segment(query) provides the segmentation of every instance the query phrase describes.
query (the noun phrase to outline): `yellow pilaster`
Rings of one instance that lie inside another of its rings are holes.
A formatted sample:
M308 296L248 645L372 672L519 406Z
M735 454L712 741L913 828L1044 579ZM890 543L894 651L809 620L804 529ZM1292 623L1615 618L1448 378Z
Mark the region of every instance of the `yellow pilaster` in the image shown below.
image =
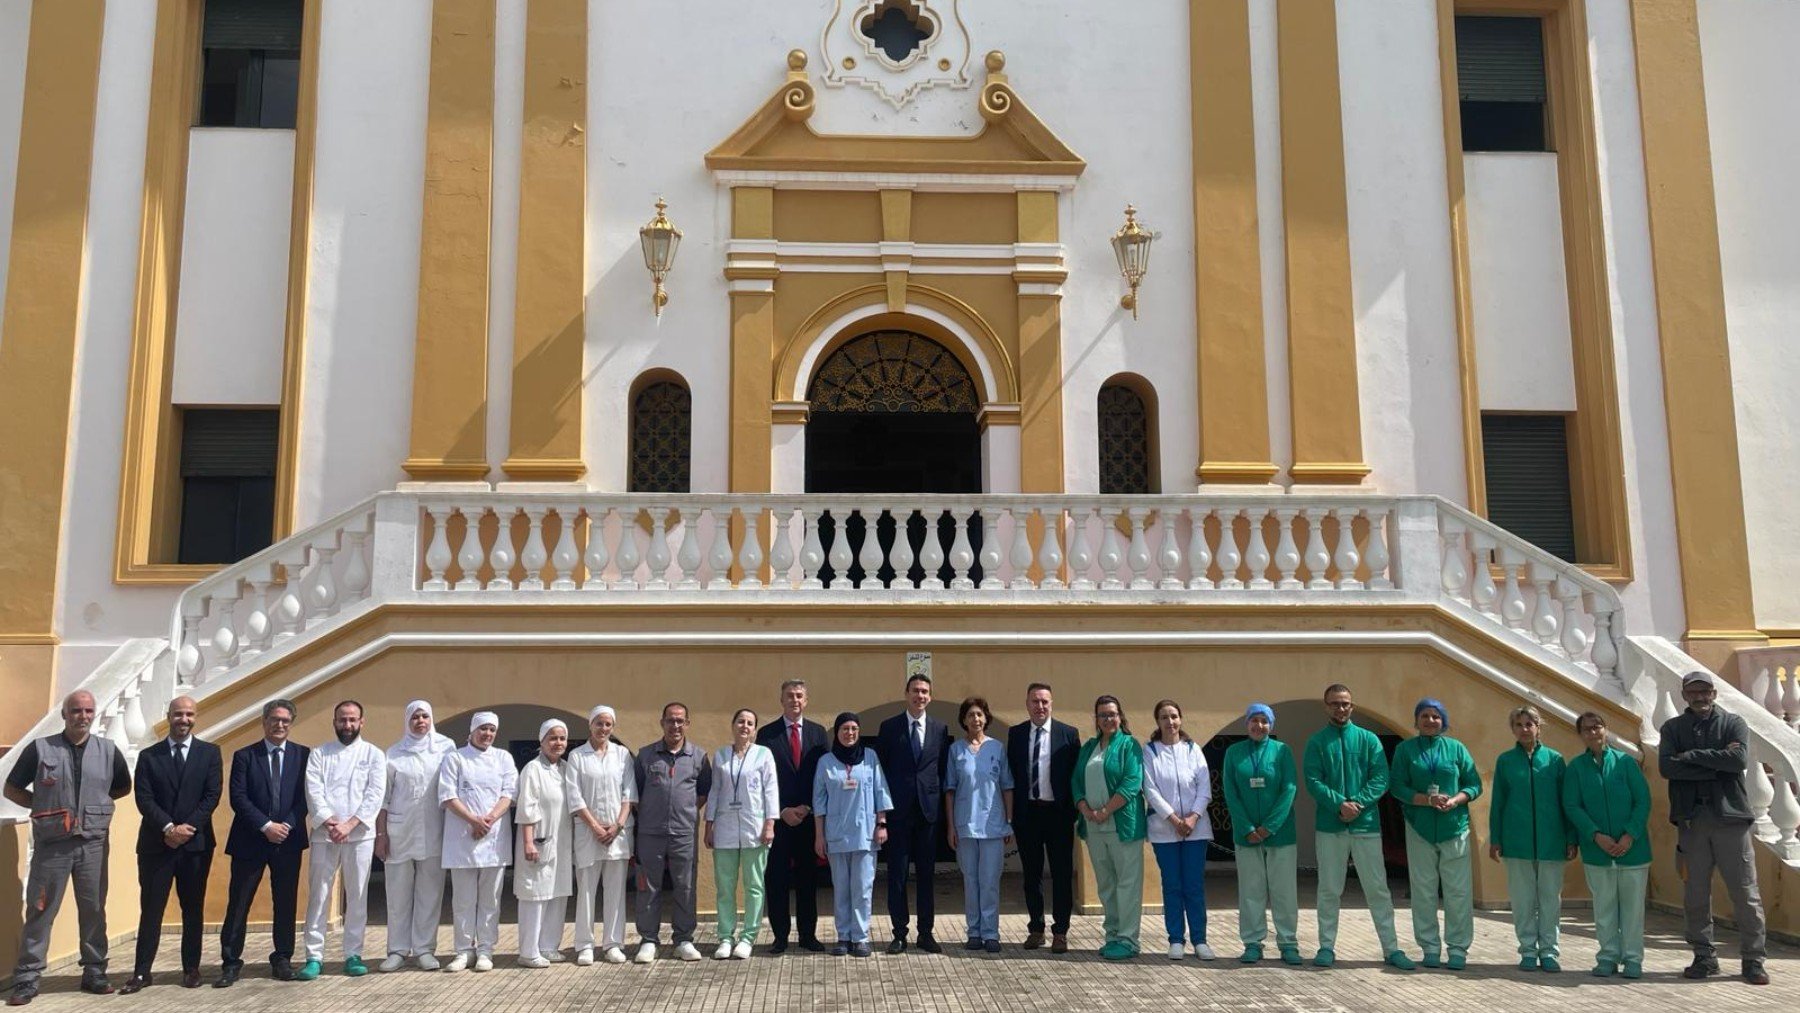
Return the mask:
M487 353L490 269L491 169L494 100L495 0L437 0L432 11L432 41L417 329L415 343L411 443L405 470L419 480L480 480L489 473L486 451Z
M1713 177L1696 0L1632 0L1632 12L1673 491L1688 638L1709 644L1714 655L1734 642L1752 644L1767 641L1757 630L1750 577Z
M1351 283L1335 0L1284 0L1277 9L1284 222L1286 245L1290 406L1294 461L1288 471L1297 483L1356 485L1371 471L1362 454L1354 311Z
M1196 473L1202 484L1266 484L1279 469L1271 462L1263 333L1247 0L1189 0L1199 413L1201 459Z
M304 0L302 40L295 128L294 164L290 210L288 274L285 314L282 385L273 525L273 538L280 540L293 532L298 494L298 469L305 366L306 326L310 278L311 230L317 126L318 85L324 0ZM179 463L172 446L164 458Z
M1061 360L1061 285L1067 274L1062 271L1014 271L1018 289L1020 413L1020 492L1063 492L1065 487L1063 424L1063 372ZM1025 190L1017 194L1018 243L1058 243L1057 194Z
M586 0L534 0L527 7L524 108L517 291L513 365L510 449L503 467L513 480L574 481L584 474L581 431L584 330L584 258L587 37Z
M730 292L731 348L730 460L728 478L731 492L770 492L772 477L771 401L773 390L775 335L775 272L771 269L727 269ZM732 237L739 239L773 239L773 189L740 186L732 191L733 208Z
M31 9L8 278L0 315L0 402L5 414L0 445L0 690L22 702L14 710L28 713L47 702L51 684L57 563L62 530L63 491L68 448L104 8L104 0L36 0ZM0 728L9 743L23 729Z

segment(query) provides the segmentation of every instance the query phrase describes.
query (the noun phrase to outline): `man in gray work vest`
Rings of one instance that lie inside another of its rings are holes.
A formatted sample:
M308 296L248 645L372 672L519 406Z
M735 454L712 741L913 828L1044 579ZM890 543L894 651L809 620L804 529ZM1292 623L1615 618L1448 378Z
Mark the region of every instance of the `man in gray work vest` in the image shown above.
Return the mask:
M108 833L116 800L131 791L130 771L119 749L110 741L89 735L97 705L91 693L83 690L70 694L62 705L63 731L26 744L4 786L5 798L30 810L33 844L26 891L26 909L9 1005L25 1005L37 996L53 923L69 881L73 879L78 918L83 991L109 995L113 990L106 976L108 945L105 910Z

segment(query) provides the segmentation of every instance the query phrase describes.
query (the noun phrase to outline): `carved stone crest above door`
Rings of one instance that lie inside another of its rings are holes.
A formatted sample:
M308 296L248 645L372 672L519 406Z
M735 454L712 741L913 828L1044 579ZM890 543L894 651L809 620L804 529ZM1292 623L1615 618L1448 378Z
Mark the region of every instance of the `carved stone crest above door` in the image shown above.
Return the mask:
M927 88L967 89L971 84L970 67L973 46L958 7L960 0L838 0L821 36L822 80L829 87L859 86L870 89L898 111Z

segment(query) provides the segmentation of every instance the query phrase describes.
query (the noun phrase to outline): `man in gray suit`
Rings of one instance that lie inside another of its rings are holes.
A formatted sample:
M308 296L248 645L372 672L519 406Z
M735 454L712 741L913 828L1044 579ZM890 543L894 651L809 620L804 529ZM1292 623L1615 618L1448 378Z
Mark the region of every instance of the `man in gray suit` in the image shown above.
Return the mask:
M30 810L34 844L26 890L26 912L8 1005L23 1006L36 997L46 958L52 925L69 881L73 879L78 918L83 990L97 995L114 992L106 976L108 936L105 920L105 891L108 856L108 832L116 800L131 791L130 771L119 749L110 741L89 735L97 708L93 694L81 689L67 696L62 707L64 731L26 744L4 786L5 798Z

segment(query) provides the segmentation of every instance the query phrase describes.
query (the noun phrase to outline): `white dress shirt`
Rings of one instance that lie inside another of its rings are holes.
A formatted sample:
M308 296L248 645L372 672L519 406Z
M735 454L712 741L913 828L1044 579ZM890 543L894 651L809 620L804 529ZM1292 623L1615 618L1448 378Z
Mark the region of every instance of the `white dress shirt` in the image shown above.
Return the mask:
M1169 746L1153 741L1144 746L1144 795L1152 811L1147 823L1147 837L1152 844L1212 839L1213 834L1207 809L1211 796L1210 773L1201 746L1185 740ZM1200 817L1194 830L1187 838L1181 838L1168 820L1169 815L1185 817L1196 812Z
M767 747L752 743L741 757L729 745L719 749L713 756L713 781L707 801L705 818L713 823L715 849L723 850L760 847L763 822L779 817L779 801L776 766L773 754Z
M348 841L359 841L373 836L377 817L382 807L386 787L385 756L379 748L360 737L347 746L335 739L309 752L305 775L305 788L314 841L329 841L328 821L356 818L360 824L349 834Z

